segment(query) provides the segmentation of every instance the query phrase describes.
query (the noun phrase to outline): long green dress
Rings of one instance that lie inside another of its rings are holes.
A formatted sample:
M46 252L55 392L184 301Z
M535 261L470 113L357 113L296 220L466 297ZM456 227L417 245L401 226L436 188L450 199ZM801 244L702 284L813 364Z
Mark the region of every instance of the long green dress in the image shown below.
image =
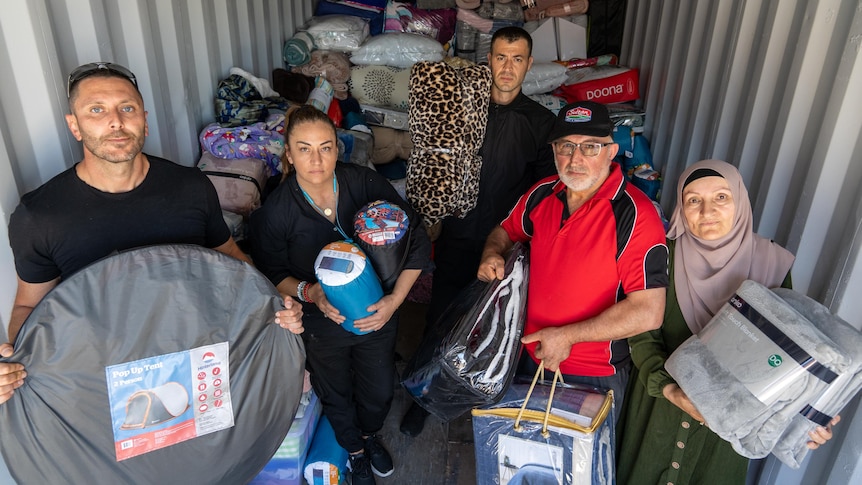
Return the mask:
M670 278L664 320L661 328L628 339L634 365L622 411L617 458L617 483L621 485L720 484L743 485L746 478L748 459L737 454L727 442L666 399L661 392L664 386L675 382L663 367L668 356L692 334L685 321L678 304L673 279L673 241L669 241L669 272ZM789 287L789 274L782 286Z

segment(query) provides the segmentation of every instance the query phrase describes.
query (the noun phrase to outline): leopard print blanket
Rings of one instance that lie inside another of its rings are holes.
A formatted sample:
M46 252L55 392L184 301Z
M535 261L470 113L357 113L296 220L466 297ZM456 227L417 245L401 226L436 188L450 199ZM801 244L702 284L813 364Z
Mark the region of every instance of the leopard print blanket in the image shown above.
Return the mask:
M422 215L427 226L432 227L447 216L464 217L476 204L482 160L478 153L484 138L487 120L492 76L488 66L473 65L459 68L443 62L420 61L411 67L409 87L409 128L413 149L408 161L406 194L411 204Z

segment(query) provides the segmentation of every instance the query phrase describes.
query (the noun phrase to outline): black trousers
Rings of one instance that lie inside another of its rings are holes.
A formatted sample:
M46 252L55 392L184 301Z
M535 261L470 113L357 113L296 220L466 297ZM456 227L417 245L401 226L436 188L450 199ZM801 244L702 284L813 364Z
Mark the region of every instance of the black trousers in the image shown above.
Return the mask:
M465 288L476 279L478 269L484 244L480 242L462 241L451 241L440 238L435 244L435 266L433 277L431 298L426 316L426 332L434 325L449 305L458 295Z
M306 331L302 334L307 353L306 366L310 373L312 385L322 404L324 413L330 421L339 444L350 453L358 452L365 446L362 436L377 432L382 428L393 399L395 375L394 354L398 316L397 311L388 323L378 331L357 336L318 314L304 316L303 323Z

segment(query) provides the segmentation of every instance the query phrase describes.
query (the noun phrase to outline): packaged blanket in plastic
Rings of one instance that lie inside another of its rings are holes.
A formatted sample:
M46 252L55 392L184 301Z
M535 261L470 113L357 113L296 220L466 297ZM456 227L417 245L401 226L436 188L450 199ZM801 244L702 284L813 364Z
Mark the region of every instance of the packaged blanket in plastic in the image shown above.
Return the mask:
M13 478L20 483L246 483L263 467L282 442L300 402L305 354L301 338L273 324L275 312L283 308L283 301L275 287L252 266L215 251L192 245L150 246L109 256L88 266L60 283L36 306L17 335L14 354L4 361L24 363L28 374L24 384L0 409L0 448Z
M318 4L315 14L299 31L309 32L317 49L345 52L349 52L358 48L370 34L375 33L370 31L369 18L379 19L379 28L376 33L382 32L383 13L366 12L359 12L348 6L338 5L322 0Z
M390 1L386 6L384 32L396 32L417 33L435 39L442 44L447 43L453 39L456 17L456 9L447 8L428 10L416 7L407 2Z
M589 6L588 0L520 0L524 10L524 19L527 21L534 21L549 17L563 17L586 14Z
M731 444L738 454L751 458L762 458L769 454L791 422L806 406L817 401L842 374L851 373L857 367L844 349L783 299L758 283L747 279L700 333L685 341L667 360L665 368L701 413L712 430Z
M810 449L805 445L809 439L808 434L818 426L826 426L855 396L862 387L862 333L840 318L832 314L825 306L806 296L785 288L779 288L771 290L812 322L827 336L852 358L852 366L832 382L823 393L807 404L792 418L771 452L784 463L794 468L798 468Z
M338 150L338 160L345 163L349 163L364 166L371 169L375 169L371 159L374 148L374 138L372 134L362 132L354 130L349 130L338 128L336 130Z
M637 100L639 96L639 86L638 69L611 65L603 65L569 70L568 79L552 93L564 98L569 102L584 101L589 100L605 104L612 103L619 103Z
M313 390L303 394L303 399L307 402L301 402L295 418L291 424L287 434L270 460L253 480L249 484L254 485L303 485L303 480L305 463L311 449L312 439L322 418L322 404Z
M485 63L490 50L491 39L494 33L501 28L511 26L524 26L522 8L517 2L504 3L496 2L484 2L474 10L459 8L457 12L455 27L455 52L457 56L477 63Z
M537 381L512 384L502 400L495 405L472 410L476 463L477 485L563 484L568 485L606 485L615 483L613 393L579 385L569 386L563 385L561 375L557 371L551 385L536 385ZM541 365L536 377L542 372Z
M342 52L317 49L311 52L309 61L304 65L291 67L292 72L305 75L314 78L322 77L330 84L329 97L344 100L348 98L348 83L350 76L350 63L348 55ZM314 89L319 80L315 79L309 89ZM326 113L328 109L318 108ZM327 108L329 103L325 102Z
M364 5L361 5L362 2L355 2L351 0L318 0L317 5L314 10L314 15L319 16L339 15L347 17L353 17L361 19L368 23L368 33L371 35L377 35L383 32L383 21L385 16L385 2L379 1L384 4L384 7Z
M409 68L415 63L421 61L437 62L443 60L445 53L443 46L436 39L417 33L390 32L378 35L368 39L350 55L350 61L356 65L382 65L401 68Z
M534 62L526 74L522 86L522 91L525 95L529 96L537 94L549 93L561 85L568 78L566 66L553 62Z
M524 324L529 266L527 248L517 243L507 259L505 279L487 283L476 281L461 293L456 301L450 305L430 332L426 334L404 372L402 384L421 406L444 421L453 419L475 407L493 403L502 396L515 371Z

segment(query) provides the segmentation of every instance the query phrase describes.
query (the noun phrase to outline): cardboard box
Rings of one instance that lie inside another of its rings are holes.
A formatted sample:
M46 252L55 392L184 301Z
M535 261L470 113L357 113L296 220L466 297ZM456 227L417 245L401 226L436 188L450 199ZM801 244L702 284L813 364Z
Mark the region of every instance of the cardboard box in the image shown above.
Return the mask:
M558 17L545 19L536 30L531 33L533 41L533 49L532 54L535 62L550 62L560 60L568 60L574 58L587 58L587 29L583 26Z

